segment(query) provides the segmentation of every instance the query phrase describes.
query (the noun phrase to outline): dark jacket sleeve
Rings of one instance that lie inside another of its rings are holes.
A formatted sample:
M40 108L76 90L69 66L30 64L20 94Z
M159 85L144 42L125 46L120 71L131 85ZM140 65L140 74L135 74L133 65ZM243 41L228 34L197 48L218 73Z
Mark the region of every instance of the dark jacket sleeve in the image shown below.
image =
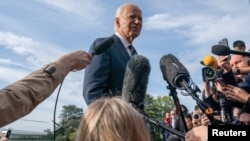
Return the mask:
M110 71L110 59L107 51L102 53L94 56L90 64L86 67L85 71L83 87L83 94L85 101L87 104L88 105L98 98L102 97L103 94L108 92L107 87L107 82L109 77ZM100 42L104 39L98 38L100 39L96 39L91 46L89 52L91 52L94 47Z

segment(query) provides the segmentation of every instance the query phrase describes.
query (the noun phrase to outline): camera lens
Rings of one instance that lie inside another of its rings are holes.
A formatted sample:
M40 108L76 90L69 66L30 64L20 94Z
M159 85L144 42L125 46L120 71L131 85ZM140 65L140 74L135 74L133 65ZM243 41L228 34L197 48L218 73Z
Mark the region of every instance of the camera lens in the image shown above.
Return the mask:
M207 69L207 71L205 73L206 77L209 78L213 78L215 74L215 71L212 69Z
M204 69L202 71L203 75L204 78L202 79L207 80L215 80L217 77L217 71L214 69L208 67L204 67L206 68L202 68Z
M196 120L200 119L200 115L199 114L195 114L194 113L193 118Z

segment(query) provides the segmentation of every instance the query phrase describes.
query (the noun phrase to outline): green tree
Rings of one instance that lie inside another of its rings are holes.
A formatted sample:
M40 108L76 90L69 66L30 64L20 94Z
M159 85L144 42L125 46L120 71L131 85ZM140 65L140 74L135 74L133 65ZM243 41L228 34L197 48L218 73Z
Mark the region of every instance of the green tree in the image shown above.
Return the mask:
M154 97L148 94L147 94L145 98L145 110L147 114L148 114L151 119L155 120L155 123L150 123L150 131L151 137L153 141L161 141L160 134L159 130L160 128L159 124L162 122L166 112L171 110L174 107L174 103L171 96L158 96L154 98Z
M57 128L61 131L59 131L59 135L56 136L56 141L73 141L75 137L77 129L80 123L81 118L83 114L83 109L81 108L79 108L74 105L69 105L67 106L63 106L63 109L59 117L60 119L59 126L61 127Z

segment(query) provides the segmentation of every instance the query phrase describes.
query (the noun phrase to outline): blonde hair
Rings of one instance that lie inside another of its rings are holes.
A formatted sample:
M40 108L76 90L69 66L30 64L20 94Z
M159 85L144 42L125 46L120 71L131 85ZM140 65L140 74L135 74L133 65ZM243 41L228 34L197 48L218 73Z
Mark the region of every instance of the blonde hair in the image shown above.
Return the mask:
M78 130L76 141L150 141L150 136L148 128L141 114L137 112L134 108L120 98L116 97L111 98L101 98L90 104L83 116L80 124Z

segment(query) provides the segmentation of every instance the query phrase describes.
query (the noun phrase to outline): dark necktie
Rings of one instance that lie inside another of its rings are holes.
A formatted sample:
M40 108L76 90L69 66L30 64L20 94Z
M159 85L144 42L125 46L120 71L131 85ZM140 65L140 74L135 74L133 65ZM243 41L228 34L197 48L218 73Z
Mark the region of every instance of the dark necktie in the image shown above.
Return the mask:
M128 47L131 52L132 55L136 55L137 53L135 49L132 45L129 45Z

